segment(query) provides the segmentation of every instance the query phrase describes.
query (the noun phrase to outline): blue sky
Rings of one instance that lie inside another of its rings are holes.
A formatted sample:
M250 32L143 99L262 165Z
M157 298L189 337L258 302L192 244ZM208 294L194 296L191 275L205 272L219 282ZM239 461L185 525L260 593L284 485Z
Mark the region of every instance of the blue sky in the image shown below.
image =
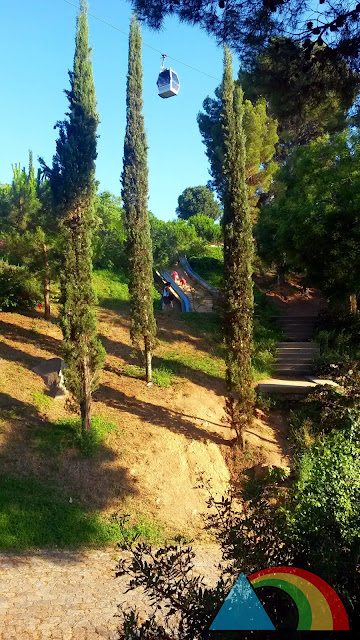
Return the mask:
M10 182L12 177L11 164L18 162L26 166L29 148L33 151L34 157L42 156L49 163L54 152L57 132L53 128L56 121L63 119L67 105L64 89L69 87L67 72L73 64L76 9L62 0L18 0L14 2L3 0L0 4L0 54L2 62L2 99L0 103L0 120L2 124L0 155L0 183ZM196 122L196 116L206 95L212 95L219 82L168 58L170 64L179 73L181 84L179 96L165 100L158 97L156 83L161 61L160 54L145 46L145 43L220 80L222 75L222 49L213 40L197 27L180 24L177 19L169 18L161 32L153 32L143 26L144 112L149 148L149 208L158 217L165 220L174 219L178 197L185 187L205 184L209 178L207 157ZM119 177L122 169L123 144L125 128L125 99L128 41L126 36L89 16L90 42L93 49L92 59L100 119L98 148L97 175L101 189L120 195ZM128 32L131 13L130 5L124 0L90 0L89 12ZM234 69L236 73L238 65L235 60Z

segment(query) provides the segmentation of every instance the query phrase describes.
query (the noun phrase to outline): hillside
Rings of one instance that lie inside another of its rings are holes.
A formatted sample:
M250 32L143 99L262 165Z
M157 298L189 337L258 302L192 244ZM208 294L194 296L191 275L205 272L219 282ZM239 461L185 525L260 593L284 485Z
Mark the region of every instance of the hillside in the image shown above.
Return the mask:
M92 457L83 457L74 440L73 416L64 400L50 398L42 380L32 369L42 360L60 355L61 332L55 317L51 323L45 322L38 313L0 313L1 340L0 345L1 367L0 397L2 507L9 516L0 538L1 547L85 544L106 544L119 537L119 521L129 513L129 525L153 541L160 541L164 536L178 534L204 539L201 514L206 510L207 491L197 487L200 472L210 479L215 495L226 493L230 477L228 462L232 455L229 445L235 436L224 422L224 365L218 317L214 314L157 314L159 339L154 358L154 386L146 386L141 368L129 340L127 285L116 278L110 283L103 272L94 278L102 303L98 310L99 333L107 353L106 365L102 373L99 390L95 393L93 413L98 419L103 441ZM247 451L244 466L250 467L266 456L255 436L255 450ZM40 524L34 529L29 524L33 513L41 513ZM16 533L19 528L25 532L23 536Z

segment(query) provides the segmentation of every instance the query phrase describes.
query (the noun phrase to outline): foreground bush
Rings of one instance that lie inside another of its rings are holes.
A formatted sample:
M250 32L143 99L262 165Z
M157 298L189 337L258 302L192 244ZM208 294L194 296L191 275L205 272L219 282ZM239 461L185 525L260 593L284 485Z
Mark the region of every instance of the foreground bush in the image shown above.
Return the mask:
M0 310L5 311L18 309L31 309L42 300L42 295L39 282L28 271L25 267L11 265L0 259Z

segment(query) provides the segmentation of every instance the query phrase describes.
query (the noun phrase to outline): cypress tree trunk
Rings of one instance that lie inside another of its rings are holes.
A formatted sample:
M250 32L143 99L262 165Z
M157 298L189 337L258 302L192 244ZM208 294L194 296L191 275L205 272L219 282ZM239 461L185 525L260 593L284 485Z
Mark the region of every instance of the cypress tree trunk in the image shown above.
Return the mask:
M50 317L50 286L49 267L47 249L46 243L43 243L42 247L43 247L44 272L44 316L47 321Z
M152 360L151 345L149 340L146 336L144 340L145 352L145 358L146 378L146 382L151 384L152 380Z
M350 310L353 314L354 313L357 311L357 304L356 295L355 293L350 295Z
M76 42L73 71L69 72L71 89L65 92L69 101L69 108L66 120L57 124L60 131L52 168L49 172L53 197L60 220L64 254L61 278L63 347L64 358L68 364L64 374L66 386L78 401L80 408L83 432L91 428L91 395L98 382L98 370L103 363L105 352L97 337L94 309L95 297L92 286L91 233L95 192L95 169L98 117L96 109L96 98L88 39L87 0L80 0L80 11L77 21Z
M92 399L91 394L91 368L87 357L83 357L83 375L84 387L83 398L80 402L80 409L81 413L82 427L84 431L91 431L91 403Z
M153 262L149 215L147 206L148 190L147 145L142 108L143 103L142 95L141 35L139 26L134 15L131 23L129 41L129 54L126 103L127 109L127 122L124 146L124 159L122 177L122 195L127 222L128 232L128 250L130 305L130 334L133 345L139 348L145 345L145 355L146 381L151 383L152 375L151 362L153 345L156 333L156 325L153 313L152 289L153 283Z
M231 425L236 431L238 442L243 447L245 429L251 424L253 413L253 396L251 359L252 345L253 302L252 266L253 248L252 227L245 178L245 142L242 124L243 114L243 94L241 88L234 85L232 73L232 56L225 48L222 100L222 125L224 145L224 171L225 181L223 226L224 230L224 285L225 299L224 320L227 351L226 360L227 369L226 373L227 391L226 409Z

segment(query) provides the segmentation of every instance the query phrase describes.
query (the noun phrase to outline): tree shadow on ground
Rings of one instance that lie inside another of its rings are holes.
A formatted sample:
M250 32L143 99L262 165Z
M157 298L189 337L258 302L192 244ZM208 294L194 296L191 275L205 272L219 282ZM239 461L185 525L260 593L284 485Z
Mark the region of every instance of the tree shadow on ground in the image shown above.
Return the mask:
M0 342L0 357L4 360L6 360L20 363L30 370L39 365L43 362L46 357L33 356L21 350L11 346L3 342Z
M137 416L146 423L150 423L157 426L166 428L175 433L179 433L192 440L204 441L210 441L216 444L221 445L229 446L230 442L217 433L213 433L196 425L195 422L198 418L182 413L129 396L109 386L101 385L95 395L95 399L115 409L132 414ZM212 423L207 420L208 423L230 430L229 426Z
M126 468L120 465L110 466L116 457L116 451L101 443L92 458L86 458L74 447L53 455L45 454L38 445L39 436L46 434L46 430L55 430L58 425L49 421L30 404L20 401L5 393L0 393L0 410L2 447L0 453L0 509L4 516L0 521L0 548L10 548L20 547L15 541L20 537L25 548L84 546L98 544L103 545L110 542L108 530L95 512L118 504L119 500L138 493L136 482L128 473Z
M156 355L153 358L153 367L166 369L177 376L191 381L203 387L213 391L220 396L225 395L225 382L223 378L203 371L184 364L179 360L166 358ZM132 347L121 342L114 341L102 335L100 337L107 354L117 357L125 361L129 365L141 365L141 354ZM111 365L106 364L104 369L118 375L127 375L122 365L118 369ZM138 353L138 358L133 357Z
M26 329L17 325L0 320L0 332L3 337L16 342L24 343L33 345L39 348L42 348L52 352L56 355L60 355L61 349L61 340L30 329Z

